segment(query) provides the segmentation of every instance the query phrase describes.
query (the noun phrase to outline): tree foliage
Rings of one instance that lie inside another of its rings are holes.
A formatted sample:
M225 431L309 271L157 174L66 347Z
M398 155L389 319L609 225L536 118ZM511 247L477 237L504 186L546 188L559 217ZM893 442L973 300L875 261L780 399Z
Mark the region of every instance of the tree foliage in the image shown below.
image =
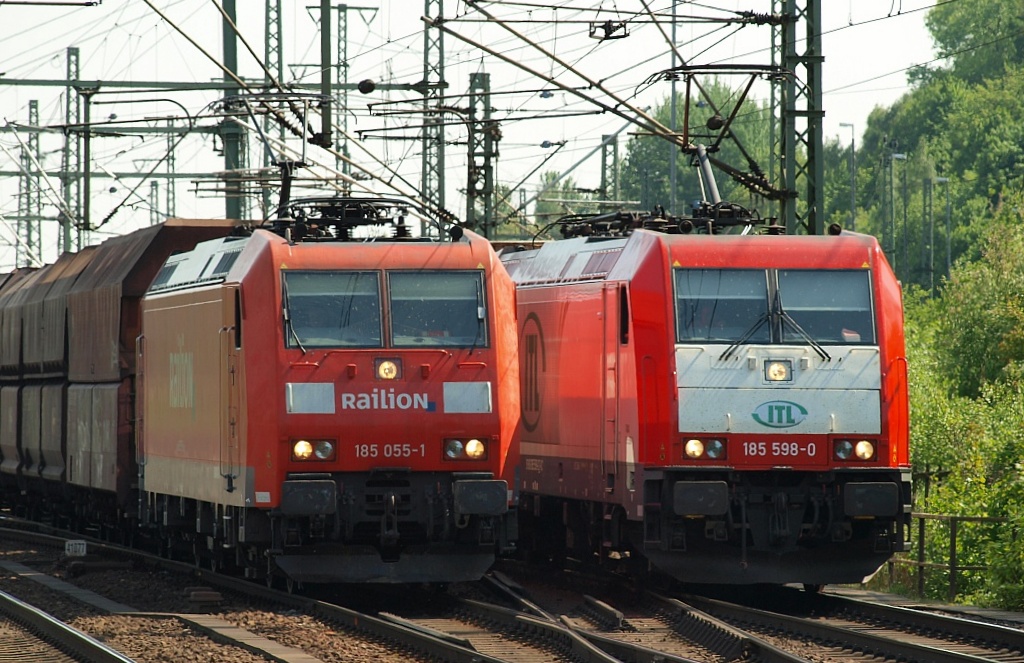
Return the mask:
M545 229L561 217L570 214L588 213L597 211L598 207L594 201L594 197L592 192L580 190L575 180L570 177L560 178L559 173L552 171L547 171L541 174L540 192L534 212L536 226L538 230Z
M954 273L944 291L943 302L947 310L956 311L956 316L944 316L940 322L939 338L950 351L942 356L938 368L954 378L958 395L973 398L980 397L983 385L1008 377L1015 379L1024 363L1024 233L1020 224L1022 215L1016 209L1005 207L999 217L994 221L984 241L981 260L966 263Z
M1022 460L1024 456L1024 330L1024 232L1019 206L1024 198L1014 196L985 227L978 259L960 261L938 299L916 288L906 298L907 343L912 404L912 460L915 476L915 511L956 515L1007 518L1010 527L981 523L963 526L958 535L959 564L987 567L987 572L963 574L958 580L962 599L1014 608L1024 607L1024 557L1019 553L1019 525L1024 524ZM948 556L948 525L930 522L926 536L929 560L945 560ZM930 595L943 596L947 581L933 576L927 585Z
M1018 3L999 0L973 0L969 2L941 2L931 9L926 18L926 23L935 43L940 57L952 60L951 70L959 79L971 84L979 84L986 80L1003 77L1007 69L1019 66L1024 60L1024 16Z

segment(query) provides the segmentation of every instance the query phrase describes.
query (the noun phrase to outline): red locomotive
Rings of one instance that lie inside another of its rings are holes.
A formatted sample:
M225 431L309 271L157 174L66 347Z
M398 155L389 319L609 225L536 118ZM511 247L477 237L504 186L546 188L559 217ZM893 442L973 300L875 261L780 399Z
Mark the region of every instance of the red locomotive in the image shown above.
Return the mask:
M150 229L100 245L73 286L99 309L120 311L121 326L102 330L107 347L83 349L81 360L99 362L113 348L112 381L78 383L75 339L84 333L69 299L72 372L54 375L53 388L69 393L65 419L58 410L43 411L68 432L60 446L69 462L66 474L48 460L37 464L25 432L36 415L35 379L20 370L22 409L15 480L66 498L77 524L153 536L167 554L188 555L201 565L239 567L248 577L303 582L446 582L477 578L514 542L515 522L510 474L517 461L511 445L520 412L513 284L487 240L457 227L443 240L409 236L408 206L397 200L333 198L291 201L268 227L192 235L187 248L155 242L162 230ZM141 270L112 245L134 243L144 236L163 253ZM132 298L86 276L102 269L114 281L133 280ZM15 447L0 436L5 462Z
M703 583L802 583L810 586L861 581L908 544L910 508L907 376L900 287L875 238L847 232L832 236L787 236L776 233L727 234L724 229L753 223L745 212L717 205L703 217L683 220L622 213L562 220L564 238L530 250L501 254L517 286L522 380L521 545L553 553L609 560L640 556L680 580Z

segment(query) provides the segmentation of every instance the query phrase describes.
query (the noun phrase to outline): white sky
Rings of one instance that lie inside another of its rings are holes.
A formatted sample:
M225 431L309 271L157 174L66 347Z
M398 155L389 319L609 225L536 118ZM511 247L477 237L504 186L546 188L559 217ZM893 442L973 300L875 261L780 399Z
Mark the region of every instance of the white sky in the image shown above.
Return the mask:
M166 19L141 0L105 0L97 7L0 5L0 125L27 122L29 99L38 100L42 126L63 123L63 88L3 85L3 79L63 79L67 47L80 48L80 78L110 81L209 81L221 76L220 70L168 22L174 23L216 59L221 57L221 21L217 0L151 0ZM905 68L933 60L931 42L923 23L927 0L823 0L825 138L850 141L850 130L839 123L853 123L858 139L874 106L889 105L907 90ZM534 77L445 34L447 94L460 96L467 90L470 71L490 72L495 118L502 120L498 182L516 186L532 169L566 171L598 146L602 135L617 132L626 122L613 114L582 115L595 107L563 91L542 99L537 92L546 86ZM511 27L545 45L584 74L637 106L657 105L670 91L668 82L643 87L644 79L672 64L664 38L650 20L632 23L629 37L601 42L587 37L588 21L621 20L644 12L641 0L561 0L558 4L588 11L545 9L538 0L479 4L496 15L522 20ZM414 83L422 79L422 0L361 0L359 7L381 7L377 12L348 13L349 82L369 78L381 82ZM678 47L690 63L769 64L770 35L767 27L725 27L685 22L677 26ZM109 103L92 106L93 123L116 113L118 121L150 119L148 125L166 125L166 117L183 115L178 104L198 116L220 93L163 92L120 94L105 86L95 100ZM571 87L588 85L504 29L465 19L478 16L463 2L445 0L447 26ZM92 242L149 223L149 181L129 196L138 179L112 180L93 179L92 214L94 224L129 198ZM116 172L148 172L166 152L167 139L152 136L93 139L94 169ZM289 65L311 65L319 61L318 0L284 0L284 48ZM420 184L419 141L367 139L362 144L394 172L390 173L353 146L352 156L386 178ZM378 91L368 96L350 92L349 131L393 128L387 132L369 131L373 136L415 135L417 130L395 131L401 124L417 124L415 115L397 118L369 117L366 102L399 101L388 108L415 109L418 94ZM460 216L465 215L466 131L457 125L448 132L446 206ZM211 137L189 136L174 153L178 172L212 172L223 167ZM18 176L0 175L0 268L9 269L14 263L11 232L2 224L18 214ZM223 216L223 204L214 194L196 195L192 181L179 181L175 191L177 216ZM263 54L263 1L238 0L239 29L259 57ZM770 12L769 0L721 0L714 8L678 1L678 14L723 17L726 11ZM15 173L25 132L0 132L0 172ZM598 187L601 155L596 154L572 172L578 186ZM46 169L59 168L61 135L45 134L41 141ZM242 76L261 79L263 71L240 43L239 58ZM314 66L292 66L285 77L316 84L320 77ZM44 231L43 260L51 263L58 254L50 221ZM646 0L654 14L670 14L673 0ZM542 140L567 142L548 162L552 150L539 147ZM334 158L311 146L306 155L333 165ZM526 182L527 195L532 195L539 173ZM466 98L454 98L452 105L466 107ZM55 216L56 208L48 204L43 214ZM166 209L161 179L160 205ZM250 164L261 165L258 152Z

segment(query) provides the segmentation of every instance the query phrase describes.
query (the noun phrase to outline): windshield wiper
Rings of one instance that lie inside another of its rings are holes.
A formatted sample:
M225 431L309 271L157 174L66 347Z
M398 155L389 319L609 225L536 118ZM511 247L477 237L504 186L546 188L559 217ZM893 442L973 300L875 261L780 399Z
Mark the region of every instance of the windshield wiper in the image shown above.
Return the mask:
M831 357L824 348L807 333L788 313L782 310L780 305L779 313L784 328L787 322L800 336L806 342L807 342L824 361L830 361Z
M744 344L770 319L770 312L765 312L760 315L751 328L750 328L738 339L727 347L720 356L718 360L723 361L729 358L740 346Z
M818 342L811 337L784 309L781 300L780 290L776 288L772 302L773 315L777 316L779 321L777 327L780 334L780 341L782 340L781 336L787 323L791 326L804 341L809 344L822 359L826 361L830 361L831 357Z
M290 316L290 297L287 284L287 278L282 278L282 296L283 301L282 314L287 328L289 332L294 339L296 344L304 355L307 353L293 326Z

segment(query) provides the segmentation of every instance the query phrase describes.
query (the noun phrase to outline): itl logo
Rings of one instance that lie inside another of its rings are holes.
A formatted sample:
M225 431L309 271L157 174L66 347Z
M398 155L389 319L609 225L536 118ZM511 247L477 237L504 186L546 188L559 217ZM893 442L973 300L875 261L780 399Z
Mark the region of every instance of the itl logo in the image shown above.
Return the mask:
M795 426L804 421L808 413L806 409L795 402L783 401L772 401L760 404L752 414L753 419L762 425L774 428L786 428Z

